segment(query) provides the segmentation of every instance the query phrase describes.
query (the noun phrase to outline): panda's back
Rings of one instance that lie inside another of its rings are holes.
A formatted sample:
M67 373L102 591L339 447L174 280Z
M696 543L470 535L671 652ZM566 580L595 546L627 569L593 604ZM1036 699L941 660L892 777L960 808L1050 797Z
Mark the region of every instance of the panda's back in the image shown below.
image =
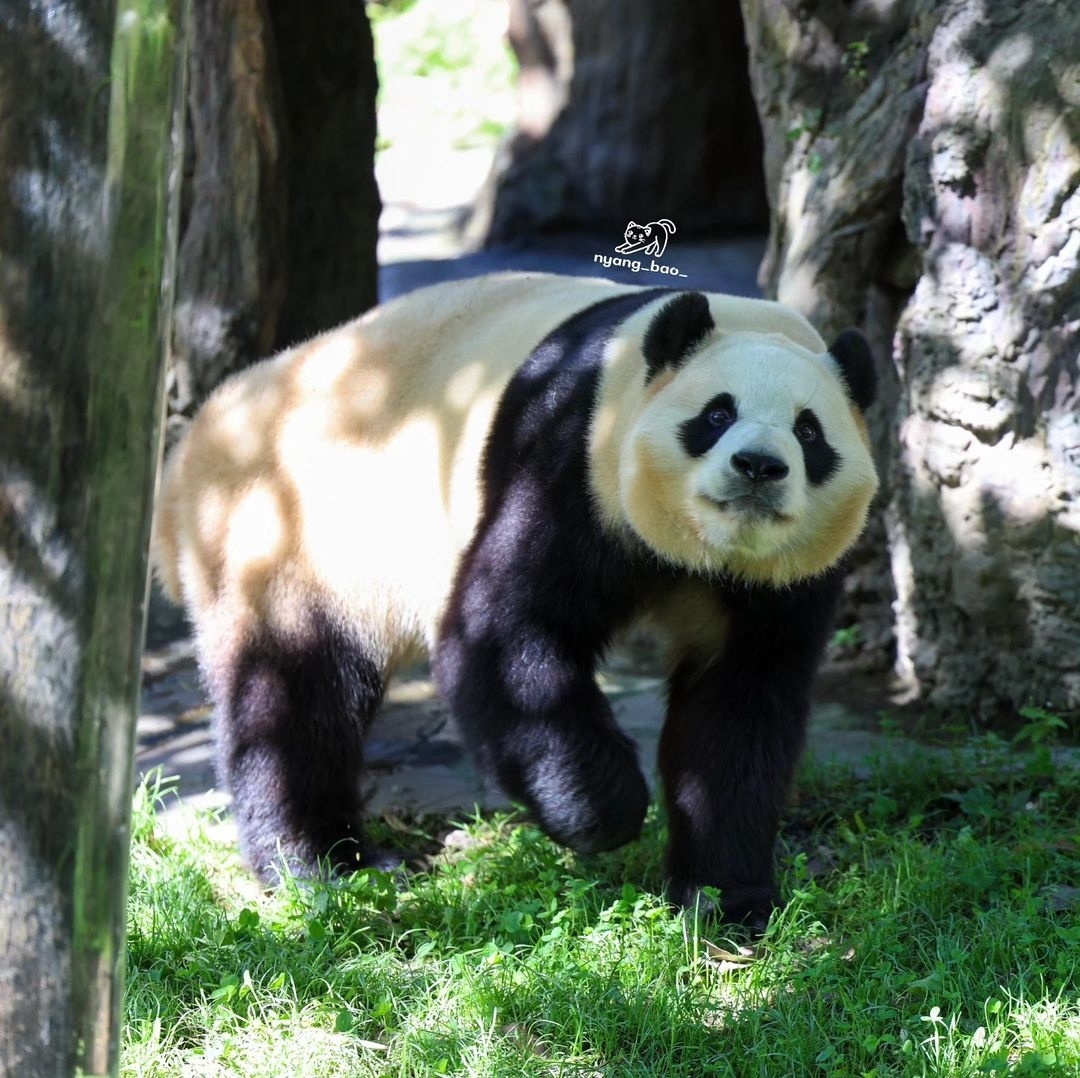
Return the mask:
M523 359L544 336L575 311L617 290L608 283L518 273L446 284L410 294L232 377L208 400L165 468L154 556L165 588L187 605L201 631L233 635L245 623L295 628L314 604L359 626L366 635L382 641L390 659L431 638L461 553L473 532L480 508L479 469L485 441L503 389Z

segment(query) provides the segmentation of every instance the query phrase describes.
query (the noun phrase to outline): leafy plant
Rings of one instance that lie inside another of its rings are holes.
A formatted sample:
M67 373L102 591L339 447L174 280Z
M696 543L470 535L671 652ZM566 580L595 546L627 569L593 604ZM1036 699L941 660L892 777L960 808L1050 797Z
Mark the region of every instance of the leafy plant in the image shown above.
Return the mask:
M865 82L868 76L866 62L870 49L869 43L864 40L856 40L847 45L841 59L842 66L847 76L852 79L859 82Z
M1025 766L1026 773L1033 778L1048 777L1054 774L1056 767L1053 756L1053 749L1061 736L1068 728L1067 723L1057 714L1040 707L1026 706L1020 709L1019 715L1027 721L1014 736L1013 743L1017 746L1030 746L1031 752Z

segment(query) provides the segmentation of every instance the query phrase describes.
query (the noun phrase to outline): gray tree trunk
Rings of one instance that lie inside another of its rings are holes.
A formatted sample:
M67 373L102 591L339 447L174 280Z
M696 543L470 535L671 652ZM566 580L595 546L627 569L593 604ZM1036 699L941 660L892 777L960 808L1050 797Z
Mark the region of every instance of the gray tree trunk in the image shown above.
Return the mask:
M189 117L191 135L177 291L174 350L170 372L169 411L179 425L223 377L274 350L360 314L377 301L376 241L380 203L374 175L376 73L372 35L363 4L349 0L304 5L285 0L193 0Z
M804 310L828 333L847 323L865 325L881 359L886 392L872 424L886 483L879 505L886 526L872 531L854 578L854 607L872 651L882 655L888 628L895 630L895 667L908 687L938 709L988 716L1032 703L1067 711L1080 708L1080 252L1080 37L1080 8L1050 0L996 6L975 0L905 0L887 10L828 4L811 10L794 0L743 0L756 94L765 130L772 236L761 279L767 291Z
M287 180L283 161L280 89L262 0L192 0L188 117L189 134L176 291L176 305L169 382L169 412L188 416L226 374L271 351L285 289L284 223L287 213Z
M622 0L546 0L538 5L516 0L511 6L511 42L521 62L520 120L499 161L489 194L469 229L490 243L521 239L539 231L566 228L621 230L630 218L643 223L667 216L685 234L758 229L766 215L761 172L761 137L746 72L746 48L737 0L677 0L661 5Z
M161 272L176 235L165 178L179 186L179 162L173 155L183 66L176 60L180 0L124 0L111 3L4 4L0 24L0 311L0 733L0 1076L26 1078L116 1074L134 736L151 502L158 457L167 310Z

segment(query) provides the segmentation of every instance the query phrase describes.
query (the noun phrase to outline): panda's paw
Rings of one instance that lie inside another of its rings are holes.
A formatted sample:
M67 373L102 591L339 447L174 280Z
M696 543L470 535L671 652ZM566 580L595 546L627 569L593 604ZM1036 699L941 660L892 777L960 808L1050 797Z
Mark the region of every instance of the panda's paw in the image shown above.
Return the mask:
M347 840L336 845L331 851L330 856L322 862L328 868L330 876L344 876L368 870L373 870L393 876L399 886L405 886L408 876L426 868L428 863L423 856L415 851L387 845L376 845L365 840L358 842Z
M590 768L575 781L574 769L544 768L535 773L526 799L542 828L552 839L584 856L613 850L634 840L639 836L650 798L648 786L632 751L604 761L604 767Z
M369 846L365 850L354 870L373 869L383 872L400 875L422 871L428 866L427 860L420 854L415 851L383 846Z
M297 880L328 880L371 869L394 876L395 880L404 881L407 875L423 869L427 865L422 856L412 851L372 845L351 838L338 841L329 848L318 852L307 846L298 851L295 844L289 851L279 842L275 855L261 858L252 857L250 863L261 882L268 888L275 888L290 878Z
M774 886L732 886L721 888L703 885L684 879L673 878L668 882L667 895L671 904L705 919L714 919L742 925L754 936L762 935L767 927L772 911L779 906L779 896Z

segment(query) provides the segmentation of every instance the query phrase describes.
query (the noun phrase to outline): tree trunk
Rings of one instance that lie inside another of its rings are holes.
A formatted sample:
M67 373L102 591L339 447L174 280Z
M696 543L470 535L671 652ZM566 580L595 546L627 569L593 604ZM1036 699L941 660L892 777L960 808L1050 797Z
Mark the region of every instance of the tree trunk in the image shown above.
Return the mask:
M736 0L682 0L662 5L639 4L628 0L547 0L538 6L519 0L512 4L511 41L521 61L520 120L492 180L493 189L470 229L484 231L487 243L517 240L539 231L563 228L622 230L630 219L643 223L666 217L684 234L763 228L766 211L761 170L761 135L749 87L745 40Z
M376 77L373 40L363 4L345 0L307 6L280 0L195 0L190 80L190 125L192 134L178 279L174 351L170 379L170 414L188 417L223 377L274 350L351 318L377 302L376 238L380 203L374 175Z
M285 294L274 347L284 347L359 315L377 302L377 238L381 205L374 172L377 79L373 37L363 4L352 0L324 0L317 4L283 0L269 0L268 7L276 44L286 138L284 143L288 190L284 236Z
M772 236L761 277L766 291L802 309L828 333L847 323L864 324L882 361L885 392L873 420L874 439L886 481L879 503L887 527L873 529L854 578L856 613L873 652L881 653L887 627L895 628L895 667L909 688L934 707L988 716L1031 702L1064 710L1080 708L1080 434L1077 347L1080 324L1080 93L1080 64L1075 53L1080 11L1050 0L1009 8L968 0L905 0L887 10L827 3L810 13L798 0L743 0L758 107L764 119Z
M874 669L892 664L895 656L892 578L883 507L888 502L895 452L895 413L900 390L894 367L888 362L898 314L914 285L918 269L900 221L904 160L921 115L925 93L925 55L934 0L903 0L889 8L887 16L835 2L809 8L796 0L743 0L752 82L764 132L766 181L770 207L770 235L759 281L765 294L783 300L805 313L828 339L845 326L862 325L880 362L879 403L871 414L871 432L883 487L863 542L853 556L843 620L859 625L857 663Z
M167 309L161 274L175 236L166 181L171 167L174 191L180 179L172 141L183 68L175 54L181 4L175 0L124 0L120 3L14 5L0 19L0 94L6 117L0 128L0 525L0 959L0 1075L25 1077L116 1074L132 771L151 501L158 456Z
M224 376L272 349L285 287L284 221L287 215L287 180L283 163L280 92L274 52L266 29L263 0L192 0L188 117L190 134L176 290L176 303L169 394L169 412L188 416Z

